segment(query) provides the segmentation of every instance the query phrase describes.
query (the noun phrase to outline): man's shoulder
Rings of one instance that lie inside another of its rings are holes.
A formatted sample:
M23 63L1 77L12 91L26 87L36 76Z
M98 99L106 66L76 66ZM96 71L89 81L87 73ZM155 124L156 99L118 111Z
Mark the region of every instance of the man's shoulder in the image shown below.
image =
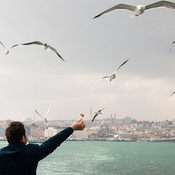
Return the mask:
M7 148L7 146L6 146L2 148L0 148L0 154L6 150Z
M26 151L27 150L35 150L39 149L39 144L35 144L32 143L28 144L25 146Z

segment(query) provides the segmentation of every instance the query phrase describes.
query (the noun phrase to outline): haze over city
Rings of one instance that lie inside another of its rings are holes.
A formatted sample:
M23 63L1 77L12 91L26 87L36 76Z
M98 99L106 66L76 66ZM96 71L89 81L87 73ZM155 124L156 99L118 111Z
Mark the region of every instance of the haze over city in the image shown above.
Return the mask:
M1 28L0 41L8 48L15 44L36 41L41 41L49 44L53 46L66 61L63 61L54 53L50 51L45 51L40 47L35 45L25 46L21 45L11 50L8 55L4 55L3 47L0 47L0 104L1 108L0 113L0 120L12 119L13 120L24 120L29 117L33 117L36 115L34 109L37 109L41 114L45 114L49 105L52 105L48 116L48 120L57 119L80 119L80 112L85 114L84 119L89 119L90 108L93 114L100 109L105 108L99 118L107 118L114 114L119 118L123 118L128 116L138 120L149 120L153 121L170 120L175 119L175 95L169 96L175 89L175 44L169 55L169 49L170 45L175 39L175 21L173 20L175 16L175 11L167 8L158 8L146 11L140 16L134 18L128 17L132 12L125 10L117 10L95 19L93 17L105 10L119 3L125 3L133 5L141 4L145 5L156 1L151 0L135 1L124 0L122 1L90 0L86 1L76 0L72 1L60 0L45 1L37 0L25 1L19 0L13 1L7 0L1 2L1 8L0 12L1 20ZM129 58L129 60L117 73L116 78L110 82L102 80L91 86L89 85L104 76L112 74L119 65Z

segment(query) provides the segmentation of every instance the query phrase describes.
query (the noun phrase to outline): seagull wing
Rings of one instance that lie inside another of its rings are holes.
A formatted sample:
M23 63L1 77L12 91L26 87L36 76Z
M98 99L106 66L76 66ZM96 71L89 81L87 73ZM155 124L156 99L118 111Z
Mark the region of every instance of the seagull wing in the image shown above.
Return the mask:
M169 54L170 54L172 47L172 46L175 42L175 41L173 41L170 46L169 50Z
M57 51L56 49L49 45L48 44L48 48L49 48L57 54L57 56L58 56L64 61L65 61Z
M0 44L5 48L6 48L4 44L0 41Z
M105 76L101 78L104 79L108 81L108 79L109 81L111 76Z
M158 1L158 2L147 5L145 7L146 11L148 9L159 7L162 7L163 6L168 8L175 9L175 3L173 2L166 1L162 0L163 1Z
M175 92L175 91L169 96L171 97Z
M97 80L93 83L90 84L90 86L91 86L96 83L103 79L107 80L106 81L110 80L110 77L112 76L105 76Z
M19 45L21 44L16 44L12 46L11 45L11 49Z
M44 43L39 41L32 41L34 42L22 43L20 44L23 45L30 45L35 44L40 45L44 45Z
M47 116L50 110L51 106L50 104L45 115L45 118L47 118Z
M34 44L43 45L45 44L39 41L32 41L34 42L24 43L16 44L11 47L11 49L17 46L22 45L30 45Z
M122 63L115 71L114 73L116 73L120 68L121 67L127 62L128 62L129 59L128 59Z
M4 44L0 41L0 44L4 47L5 51L5 55L7 55L9 53L9 49L8 51Z
M102 109L97 112L100 112L105 109L103 107Z
M93 118L91 122L93 122L97 116L99 114L97 113L96 113Z
M35 108L35 112L43 119L43 117Z
M119 4L115 6L111 8L110 8L103 12L94 17L95 18L100 17L102 15L117 9L124 9L132 11L135 11L136 7L137 6L133 6L125 4Z

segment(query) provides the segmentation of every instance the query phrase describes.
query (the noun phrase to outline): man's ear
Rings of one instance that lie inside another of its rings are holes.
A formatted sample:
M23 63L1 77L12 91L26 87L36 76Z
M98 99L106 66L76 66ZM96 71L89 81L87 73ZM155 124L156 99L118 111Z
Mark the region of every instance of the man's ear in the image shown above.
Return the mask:
M23 135L21 139L21 142L26 143L26 139L27 140L25 135Z
M21 142L24 142L25 138L24 134L21 139Z

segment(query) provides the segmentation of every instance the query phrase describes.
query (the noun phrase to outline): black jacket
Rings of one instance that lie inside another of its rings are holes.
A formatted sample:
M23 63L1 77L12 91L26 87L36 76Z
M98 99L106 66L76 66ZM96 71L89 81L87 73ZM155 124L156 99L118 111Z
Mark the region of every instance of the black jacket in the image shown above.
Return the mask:
M10 144L6 147L0 149L0 175L36 175L36 171L37 167L39 161L44 158L51 153L63 142L73 133L73 129L71 127L67 127L69 128L66 128L62 131L58 133L54 136L50 138L46 141L41 144L42 145L34 144L29 144L25 145L25 144L21 142L16 144Z

